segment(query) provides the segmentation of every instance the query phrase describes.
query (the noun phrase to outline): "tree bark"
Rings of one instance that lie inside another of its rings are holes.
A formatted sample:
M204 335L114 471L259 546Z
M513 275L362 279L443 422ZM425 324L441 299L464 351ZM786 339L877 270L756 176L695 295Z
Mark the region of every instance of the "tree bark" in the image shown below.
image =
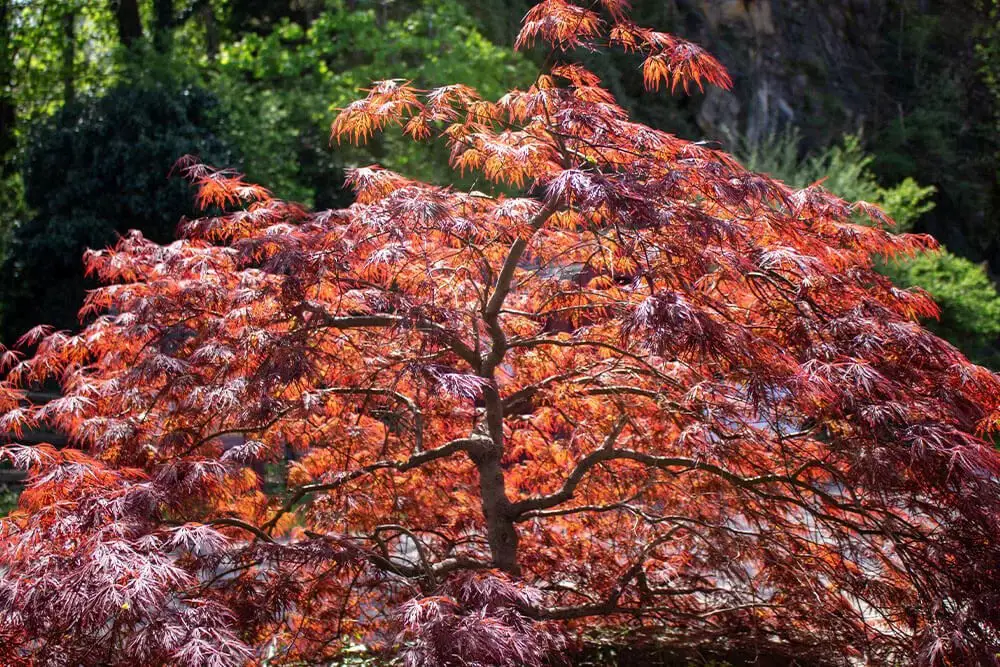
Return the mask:
M129 49L143 34L143 29L139 11L138 0L110 0L114 11L119 38L122 45Z
M495 370L501 363L509 348L507 339L499 320L503 305L512 287L516 268L528 244L526 239L518 238L512 245L498 275L492 294L484 305L482 316L491 340L490 352L484 357L480 358L476 369L479 376L487 380L488 384L483 390L485 409L485 430L493 446L473 457L479 473L482 510L487 524L488 540L494 567L514 574L518 574L518 536L511 504L507 496L502 461L504 450L504 436L503 432L504 406L495 384ZM547 202L531 221L531 230L536 233L554 212L555 205Z
M10 41L13 7L13 0L0 0L0 28L2 40L0 44L0 179L8 176L8 170L15 147L15 137L14 130L16 122L16 108L11 86L13 78L13 52Z
M491 552L491 560L496 568L514 574L518 574L519 568L517 560L519 539L515 525L511 518L510 503L505 492L504 474L500 459L502 453L495 448L491 452L475 460L480 478L480 490L483 510L487 525L487 536Z
M169 50L172 39L172 33L175 23L175 9L173 0L154 0L154 14L153 39L156 50L160 52L165 52Z
M76 34L75 30L76 14L74 10L68 10L62 18L62 31L63 35L62 54L62 69L63 97L64 105L71 105L75 99L75 66L76 44Z
M514 574L519 573L518 556L518 536L511 510L511 504L506 494L504 470L502 464L504 447L503 436L503 404L497 391L492 387L486 387L484 391L486 422L484 426L492 445L469 455L477 467L480 484L481 506L487 526L487 537L491 552L491 560L496 568Z

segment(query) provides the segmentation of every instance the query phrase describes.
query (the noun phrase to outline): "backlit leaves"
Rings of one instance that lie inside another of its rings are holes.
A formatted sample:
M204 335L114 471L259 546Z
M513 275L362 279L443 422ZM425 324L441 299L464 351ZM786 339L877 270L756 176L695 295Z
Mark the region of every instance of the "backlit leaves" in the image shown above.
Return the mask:
M899 289L874 270L875 259L932 247L929 237L891 234L880 210L834 197L817 184L800 191L746 169L723 152L633 123L592 73L577 64L561 64L493 103L462 85L421 91L398 79L378 82L334 121L333 138L361 142L394 124L414 139L441 140L450 148L454 169L517 191L500 194L420 183L372 164L348 173L357 200L346 209L312 212L275 198L235 173L184 160L179 164L209 212L180 226L181 240L161 247L134 233L85 259L104 286L91 293L83 311L94 320L78 335L38 327L21 340L29 356L5 352L0 425L13 439L38 428L58 429L70 447L4 445L2 457L32 472L19 509L0 524L0 661L12 664L319 664L338 660L353 637L414 664L543 664L577 630L635 625L670 643L726 642L761 652L777 644L805 660L852 654L875 664L995 664L999 623L993 582L1000 576L1000 460L989 442L1000 429L1000 379L918 325L938 311L925 293ZM569 49L610 44L641 53L649 86L729 85L718 63L685 41L629 23L626 4L612 0L587 8L550 0L531 10L519 41ZM60 398L32 406L25 391L48 382L60 385ZM878 227L855 225L857 213L871 217Z

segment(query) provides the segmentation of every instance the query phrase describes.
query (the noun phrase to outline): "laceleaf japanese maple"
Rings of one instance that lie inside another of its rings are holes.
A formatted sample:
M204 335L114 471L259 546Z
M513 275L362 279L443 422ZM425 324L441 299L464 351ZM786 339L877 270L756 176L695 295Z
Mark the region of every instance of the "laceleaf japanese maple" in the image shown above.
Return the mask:
M182 161L210 215L181 224L182 240L162 247L133 234L86 260L108 286L91 293L81 314L93 320L79 335L35 329L23 339L35 356L8 355L0 427L15 432L45 421L70 434L74 448L5 446L6 458L33 471L19 509L1 524L0 659L5 664L319 664L358 640L421 665L541 665L589 628L625 627L667 643L758 647L834 664L997 665L1000 635L1000 459L987 441L1000 427L1000 380L915 323L936 310L925 293L899 290L872 269L873 259L925 250L932 238L890 234L877 207L841 201L817 185L798 191L744 168L721 151L631 122L592 73L566 61L493 103L462 84L422 92L399 80L380 81L336 119L333 137L360 140L395 123L416 140L438 137L450 144L455 168L522 192L516 197L423 184L374 166L351 173L358 200L346 210L307 212L226 171ZM576 47L615 46L640 53L648 86L729 85L721 65L689 42L632 24L621 1L587 7L547 0L527 14L518 46L544 40L564 62ZM24 388L55 377L64 395L41 407L25 405ZM263 494L260 463L287 471L287 492Z

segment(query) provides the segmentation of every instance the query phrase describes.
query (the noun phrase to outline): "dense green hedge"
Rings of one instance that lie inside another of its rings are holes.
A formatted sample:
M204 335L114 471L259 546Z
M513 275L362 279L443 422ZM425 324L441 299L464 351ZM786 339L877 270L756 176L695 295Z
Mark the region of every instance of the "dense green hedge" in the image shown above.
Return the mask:
M217 164L233 165L237 158L219 135L220 121L215 97L203 89L179 84L146 82L115 87L102 97L83 100L63 109L33 130L27 143L23 171L26 203L32 215L13 231L3 272L3 339L8 343L37 323L49 323L62 328L75 327L76 313L89 282L84 277L81 257L87 248L100 248L114 243L119 235L133 228L158 241L170 241L181 216L192 213L192 192L182 179L168 177L175 161L184 154L196 153Z

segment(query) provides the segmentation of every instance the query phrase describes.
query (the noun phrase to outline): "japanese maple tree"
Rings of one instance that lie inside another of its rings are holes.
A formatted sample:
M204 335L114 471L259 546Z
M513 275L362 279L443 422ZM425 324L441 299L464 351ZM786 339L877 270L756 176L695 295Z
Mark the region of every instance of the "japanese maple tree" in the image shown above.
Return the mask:
M587 628L628 628L667 643L759 647L835 664L997 665L1000 639L1000 458L988 442L1000 426L1000 380L916 323L937 310L926 294L898 289L872 269L873 260L933 247L930 237L892 234L877 207L841 201L816 185L799 191L743 168L724 152L631 122L593 74L570 60L573 49L612 46L639 53L649 88L730 84L720 64L693 44L631 23L622 0L586 7L546 0L526 15L518 46L551 43L556 63L529 88L490 102L461 84L420 92L401 80L380 81L335 120L334 139L362 140L392 124L417 140L440 137L451 146L454 168L521 193L497 196L420 183L375 166L352 171L357 202L345 210L308 212L226 172L186 159L178 167L197 184L207 217L182 222L180 241L161 247L135 233L85 260L107 286L91 293L81 314L92 322L77 335L37 328L23 338L33 357L6 352L0 427L14 433L44 422L70 435L73 448L4 446L5 457L32 470L19 510L3 521L0 536L0 662L6 665L210 665L323 663L355 641L400 653L412 665L542 665ZM40 407L25 404L25 388L56 378L63 396ZM286 469L287 491L265 495L260 471Z

